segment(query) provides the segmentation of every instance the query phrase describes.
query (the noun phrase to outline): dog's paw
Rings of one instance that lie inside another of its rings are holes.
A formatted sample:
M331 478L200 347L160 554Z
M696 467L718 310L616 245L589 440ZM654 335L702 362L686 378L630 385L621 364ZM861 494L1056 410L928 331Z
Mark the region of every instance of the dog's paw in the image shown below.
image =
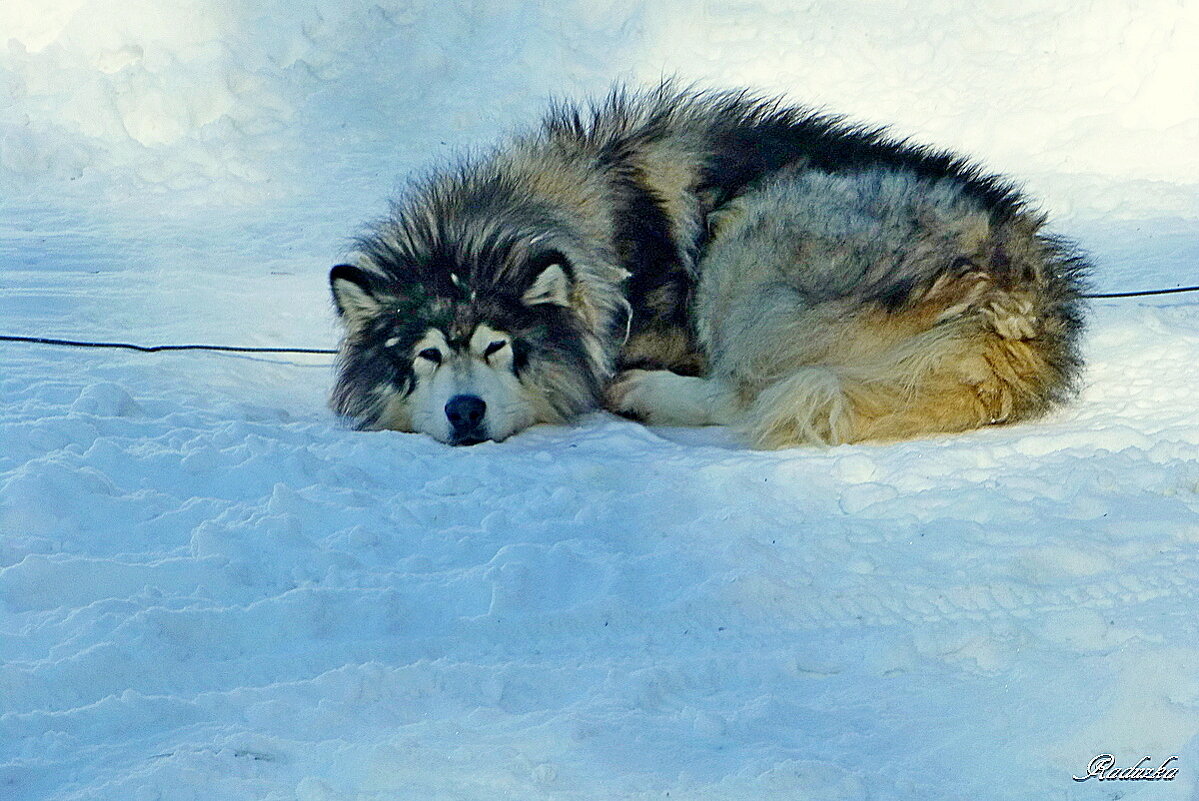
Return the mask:
M718 395L717 386L705 378L684 376L665 370L631 370L620 373L606 390L606 408L618 414L653 425L676 425L687 426L708 425L723 421L716 417Z
M614 413L649 423L653 391L650 385L653 379L646 379L657 371L635 369L621 372L608 386L605 391L605 407Z

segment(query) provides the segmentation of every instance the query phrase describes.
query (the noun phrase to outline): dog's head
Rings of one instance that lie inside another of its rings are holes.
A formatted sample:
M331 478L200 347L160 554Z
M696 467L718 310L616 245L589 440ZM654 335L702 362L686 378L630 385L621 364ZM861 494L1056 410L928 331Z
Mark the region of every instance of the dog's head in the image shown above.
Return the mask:
M529 247L505 248L503 265L455 264L456 259L412 261L394 249L359 262L367 266L338 265L329 275L335 307L345 330L332 406L360 427L422 432L451 445L466 445L488 440L498 441L538 422L561 422L596 405L610 360L571 261L560 249Z

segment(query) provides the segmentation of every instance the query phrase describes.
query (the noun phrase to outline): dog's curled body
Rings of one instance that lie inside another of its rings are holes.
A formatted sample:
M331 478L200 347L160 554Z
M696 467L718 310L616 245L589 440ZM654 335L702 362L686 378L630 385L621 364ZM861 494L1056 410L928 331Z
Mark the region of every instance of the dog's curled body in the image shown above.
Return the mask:
M735 425L758 447L904 438L1035 417L1069 396L1078 380L1084 261L1067 244L1041 232L1043 221L1012 186L953 155L891 140L882 133L740 93L690 93L666 85L638 95L617 91L598 107L556 107L539 129L488 156L424 180L359 242L357 265L340 265L330 274L335 299L345 330L332 406L362 426L418 430L453 444L503 438L534 422L559 422L600 404L654 423Z
M922 178L903 170L870 170L834 174L809 170L779 174L730 204L715 222L716 234L702 262L694 319L701 344L710 361L706 378L683 378L662 370L630 372L610 389L616 405L652 422L689 425L723 423L739 426L759 447L783 447L802 442L834 443L903 438L1031 418L1069 397L1077 374L1077 257L1055 240L1037 236L1038 219L1028 214L996 219L955 180Z

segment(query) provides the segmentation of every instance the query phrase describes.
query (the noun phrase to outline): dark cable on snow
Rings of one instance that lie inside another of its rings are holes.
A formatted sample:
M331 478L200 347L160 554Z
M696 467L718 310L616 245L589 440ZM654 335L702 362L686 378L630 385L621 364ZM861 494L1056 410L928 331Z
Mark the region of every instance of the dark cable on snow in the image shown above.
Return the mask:
M1092 299L1101 298L1118 298L1169 294L1199 291L1199 286L1191 286L1169 289L1150 290L1116 293L1088 294L1081 295L1084 298Z
M0 341L22 342L62 346L125 349L148 353L166 351L198 350L246 353L297 353L320 354L336 354L337 350L308 348L289 348L178 344L146 346L128 343L110 342L97 342L21 336L0 335Z
M168 351L210 351L244 353L295 353L333 355L339 351L331 349L229 346L188 344L175 344L146 346L129 343L111 342L100 342L6 335L0 335L0 341L30 343L73 347L125 349L148 353ZM1112 293L1083 294L1083 298L1091 299L1120 298L1160 295L1199 291L1199 285L1178 288Z

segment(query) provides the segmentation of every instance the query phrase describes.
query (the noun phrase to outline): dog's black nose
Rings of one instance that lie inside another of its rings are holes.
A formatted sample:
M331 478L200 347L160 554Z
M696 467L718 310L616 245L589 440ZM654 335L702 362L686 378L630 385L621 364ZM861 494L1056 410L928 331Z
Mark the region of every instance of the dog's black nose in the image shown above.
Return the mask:
M486 404L479 396L469 395L455 395L445 405L445 413L451 425L453 435L465 435L470 434L480 427L486 412Z

